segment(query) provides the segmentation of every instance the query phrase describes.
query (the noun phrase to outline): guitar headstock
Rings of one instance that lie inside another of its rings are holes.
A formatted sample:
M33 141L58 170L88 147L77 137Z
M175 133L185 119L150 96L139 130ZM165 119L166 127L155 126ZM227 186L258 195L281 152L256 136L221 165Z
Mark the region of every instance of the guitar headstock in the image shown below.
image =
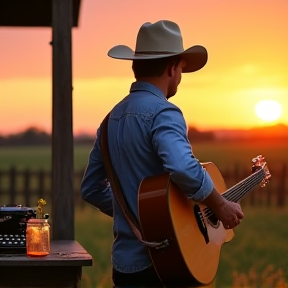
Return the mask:
M263 169L265 176L260 185L262 187L266 186L266 185L271 177L271 173L270 173L266 162L264 157L262 155L258 155L258 156L252 159L252 165L253 163L251 170L252 168L252 173L253 173L259 170L259 169Z

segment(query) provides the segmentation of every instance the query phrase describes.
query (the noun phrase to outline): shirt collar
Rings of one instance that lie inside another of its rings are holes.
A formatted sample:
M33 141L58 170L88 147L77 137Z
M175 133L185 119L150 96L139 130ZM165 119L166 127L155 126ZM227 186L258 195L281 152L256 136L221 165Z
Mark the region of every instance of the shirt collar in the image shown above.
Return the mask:
M133 83L132 84L130 90L130 94L131 92L140 91L145 91L149 92L162 99L165 98L163 99L167 100L163 93L160 89L153 85L147 82L137 81Z

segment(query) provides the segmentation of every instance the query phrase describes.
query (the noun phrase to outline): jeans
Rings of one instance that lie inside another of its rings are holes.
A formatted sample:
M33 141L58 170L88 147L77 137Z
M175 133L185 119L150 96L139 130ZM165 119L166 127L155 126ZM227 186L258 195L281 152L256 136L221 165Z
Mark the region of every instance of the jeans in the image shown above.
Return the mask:
M114 288L136 288L134 287L141 288L154 288L159 287L163 288L164 286L160 280L153 266L147 268L142 271L134 273L122 273L113 268L112 275L114 286Z

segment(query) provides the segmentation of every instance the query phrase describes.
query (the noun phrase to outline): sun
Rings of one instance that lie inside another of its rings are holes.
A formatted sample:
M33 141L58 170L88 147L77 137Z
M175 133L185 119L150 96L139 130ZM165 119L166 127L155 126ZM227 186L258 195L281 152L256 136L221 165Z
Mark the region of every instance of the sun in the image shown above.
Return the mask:
M280 103L274 100L260 100L255 106L255 114L261 119L267 122L272 122L277 120L281 116L282 110Z

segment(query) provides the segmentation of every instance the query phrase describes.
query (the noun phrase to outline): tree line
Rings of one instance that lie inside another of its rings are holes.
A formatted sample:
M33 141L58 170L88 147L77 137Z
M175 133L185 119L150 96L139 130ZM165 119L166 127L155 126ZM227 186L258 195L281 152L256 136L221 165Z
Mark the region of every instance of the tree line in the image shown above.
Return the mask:
M46 145L50 145L51 143L51 135L45 132L33 127L31 127L26 130L25 131L14 134L10 134L6 136L1 136L0 134L0 146L28 146L33 145L37 146Z
M30 127L22 132L7 135L7 136L0 135L0 146L40 146L51 145L52 141L52 135L35 127ZM189 140L193 139L193 142L198 141L211 141L215 140L215 135L211 132L201 132L194 128L189 126L188 132L188 136ZM74 144L92 144L95 140L93 136L87 135L80 135L74 137Z

